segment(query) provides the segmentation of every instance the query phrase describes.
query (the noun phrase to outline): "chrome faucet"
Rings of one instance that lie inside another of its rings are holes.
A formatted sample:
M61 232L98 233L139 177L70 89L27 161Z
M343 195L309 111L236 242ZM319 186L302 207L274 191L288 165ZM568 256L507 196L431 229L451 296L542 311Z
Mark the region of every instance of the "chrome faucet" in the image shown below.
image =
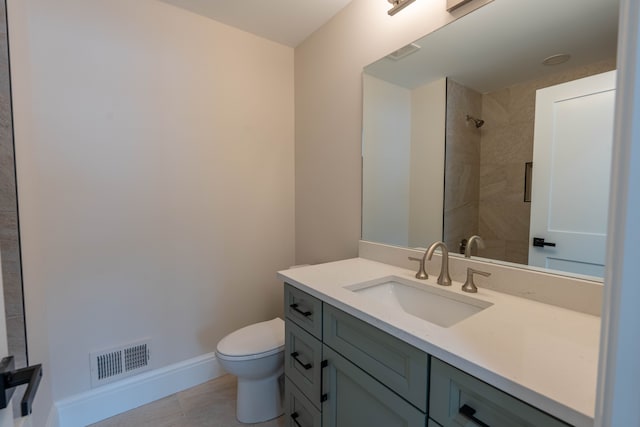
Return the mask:
M437 284L444 286L449 286L452 284L452 280L449 274L449 251L445 243L441 241L437 241L430 246L425 253L426 259L431 260L433 254L438 247L442 248L441 249L441 270L437 280Z
M474 282L474 274L478 274L487 277L491 276L491 273L481 271L471 268L467 268L467 277L465 282L462 287L462 291L472 293L477 293L478 289Z
M480 248L485 248L485 245L483 239L478 235L472 235L468 240L465 250L465 258L470 258L471 256L471 252L473 244L474 243L476 243L477 247Z

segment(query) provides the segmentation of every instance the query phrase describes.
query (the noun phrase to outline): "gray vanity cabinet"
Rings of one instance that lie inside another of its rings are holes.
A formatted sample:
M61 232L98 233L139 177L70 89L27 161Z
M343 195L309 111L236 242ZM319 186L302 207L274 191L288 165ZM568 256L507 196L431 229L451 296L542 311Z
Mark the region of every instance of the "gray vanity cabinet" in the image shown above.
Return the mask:
M429 416L441 425L447 427L475 425L497 427L568 427L565 423L447 364L432 357L431 364L431 388L429 404Z
M385 332L285 283L285 418L285 425L289 427L456 427L476 426L509 427L568 427L563 422L437 359Z
M324 392L326 396L322 408L322 427L425 427L425 414L413 406L349 361L324 344L323 349L325 358L328 362L324 372Z
M390 427L396 426L415 427L426 427L426 420L429 355L382 331L335 308L285 283L285 425L293 427Z

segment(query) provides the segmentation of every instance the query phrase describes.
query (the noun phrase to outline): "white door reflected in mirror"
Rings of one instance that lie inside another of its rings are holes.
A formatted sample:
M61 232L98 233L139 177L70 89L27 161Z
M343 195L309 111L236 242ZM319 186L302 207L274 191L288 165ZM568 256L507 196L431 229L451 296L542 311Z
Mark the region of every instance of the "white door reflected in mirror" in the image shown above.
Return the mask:
M529 264L541 267L603 278L604 268L614 114L616 71L611 71L538 90L536 97L535 129L533 163L533 181L530 232L530 244L536 238L542 238L556 246L531 246L529 253Z

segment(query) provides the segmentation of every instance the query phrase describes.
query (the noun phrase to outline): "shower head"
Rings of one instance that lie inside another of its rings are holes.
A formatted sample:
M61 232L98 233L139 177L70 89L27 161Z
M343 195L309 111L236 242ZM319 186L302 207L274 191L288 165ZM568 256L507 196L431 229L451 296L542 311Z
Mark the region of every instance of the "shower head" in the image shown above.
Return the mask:
M473 121L474 124L476 128L480 128L484 125L485 121L481 119L478 119L474 117L467 114L466 116L466 120L469 121Z

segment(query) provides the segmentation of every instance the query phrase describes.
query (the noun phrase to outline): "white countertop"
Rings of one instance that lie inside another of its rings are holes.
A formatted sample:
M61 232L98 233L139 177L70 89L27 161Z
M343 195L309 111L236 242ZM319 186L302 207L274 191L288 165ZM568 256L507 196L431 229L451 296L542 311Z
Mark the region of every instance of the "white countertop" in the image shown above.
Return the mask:
M593 426L599 346L600 317L594 316L493 291L480 287L477 294L462 293L459 281L445 290L486 301L493 305L450 327L444 328L397 310L391 311L383 304L372 301L343 287L388 276L397 276L441 289L432 276L427 281L416 281L413 271L361 258L347 260L287 270L277 273L280 279L382 330L530 404L575 426Z

